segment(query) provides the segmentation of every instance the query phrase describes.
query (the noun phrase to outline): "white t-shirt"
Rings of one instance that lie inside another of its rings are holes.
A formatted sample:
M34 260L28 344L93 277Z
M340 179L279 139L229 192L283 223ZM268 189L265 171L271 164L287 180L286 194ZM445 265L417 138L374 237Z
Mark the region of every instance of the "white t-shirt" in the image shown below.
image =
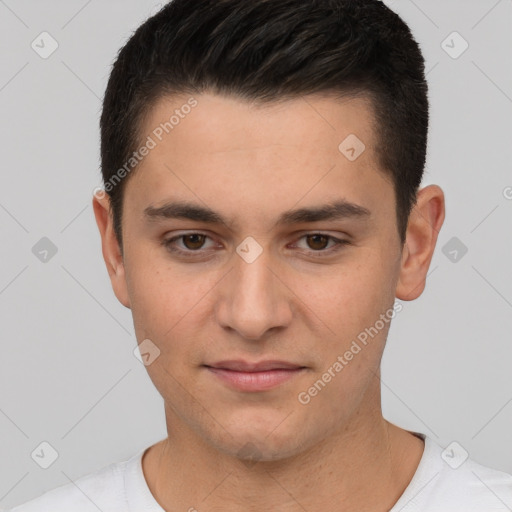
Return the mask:
M425 449L416 471L410 483L390 512L510 512L512 508L512 475L483 466L468 458L463 463L462 450L456 445L451 445L445 450L424 434L412 432L425 440ZM99 512L165 512L152 495L144 476L141 462L144 449L125 461L114 463L78 479L73 483L66 484L49 491L41 496L14 508L9 512Z

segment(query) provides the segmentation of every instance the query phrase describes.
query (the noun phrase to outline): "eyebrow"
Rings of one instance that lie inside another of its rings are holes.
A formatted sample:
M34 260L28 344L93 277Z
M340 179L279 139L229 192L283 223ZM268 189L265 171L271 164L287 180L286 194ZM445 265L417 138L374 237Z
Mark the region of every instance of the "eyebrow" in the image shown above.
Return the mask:
M341 199L330 203L322 205L309 207L305 207L287 211L282 213L277 220L277 225L288 225L302 223L310 223L314 222L347 218L368 218L371 214L370 210L360 205ZM222 215L207 207L184 201L170 201L161 206L148 206L144 211L144 217L151 222L167 219L185 219L212 224L220 224L231 225L230 220L222 216Z

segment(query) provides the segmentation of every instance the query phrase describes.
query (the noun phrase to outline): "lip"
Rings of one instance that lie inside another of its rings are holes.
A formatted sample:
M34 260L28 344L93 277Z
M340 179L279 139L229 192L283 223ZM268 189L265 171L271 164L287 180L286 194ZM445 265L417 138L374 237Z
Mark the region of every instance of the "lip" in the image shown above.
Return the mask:
M294 370L304 368L303 366L284 361L276 360L269 360L257 362L249 362L242 360L225 360L204 366L215 368L243 372L258 372L281 369L288 370Z
M301 373L307 368L295 364L282 361L264 361L256 363L251 363L244 361L238 360L236 361L223 361L210 365L204 365L207 370L226 384L240 391L255 392L268 390L280 385Z

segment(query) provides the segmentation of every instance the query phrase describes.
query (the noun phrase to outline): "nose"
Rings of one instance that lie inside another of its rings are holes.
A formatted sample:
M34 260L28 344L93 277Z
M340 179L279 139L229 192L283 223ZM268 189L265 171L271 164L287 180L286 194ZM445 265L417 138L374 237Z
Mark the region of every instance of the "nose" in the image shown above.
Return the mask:
M291 306L291 291L286 287L280 274L280 267L277 261L273 261L269 249L265 249L253 262L248 262L237 254L233 256L234 267L223 280L215 310L218 323L224 328L236 331L241 337L251 340L257 340L265 337L268 331L283 328L290 324L293 314Z

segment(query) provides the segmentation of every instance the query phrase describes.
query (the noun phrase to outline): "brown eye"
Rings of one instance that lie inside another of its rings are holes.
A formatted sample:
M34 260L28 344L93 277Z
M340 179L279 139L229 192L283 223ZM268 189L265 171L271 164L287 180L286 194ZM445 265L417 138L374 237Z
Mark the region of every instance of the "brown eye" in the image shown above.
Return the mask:
M184 245L187 249L194 250L200 249L204 243L206 236L201 234L197 234L184 235L181 237Z
M321 234L312 234L306 236L308 245L311 248L315 250L320 250L325 249L331 237Z
M350 245L350 241L339 239L330 235L318 232L314 232L303 235L300 239L301 243L296 246L300 248L302 253L306 252L309 256L317 258L322 257L327 257L336 253L342 250L344 246Z
M198 232L188 232L168 239L164 239L160 242L165 248L167 250L175 255L182 257L189 258L203 257L207 253L211 254L215 248L212 240L208 235ZM208 241L210 241L210 246L208 246Z

